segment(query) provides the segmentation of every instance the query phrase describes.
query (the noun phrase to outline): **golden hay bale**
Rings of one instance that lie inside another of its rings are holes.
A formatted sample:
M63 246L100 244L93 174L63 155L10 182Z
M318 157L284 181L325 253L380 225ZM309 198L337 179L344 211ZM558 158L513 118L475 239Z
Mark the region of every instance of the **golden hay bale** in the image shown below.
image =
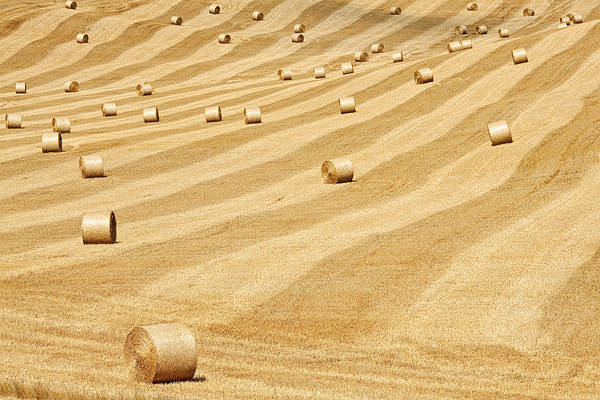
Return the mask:
M7 113L5 116L5 124L7 129L20 129L22 126L22 122L21 115L12 113Z
M563 23L567 25L570 25L571 23L571 19L567 17L561 17L559 21L559 23Z
M520 48L512 51L512 55L513 63L516 64L524 63L528 62L528 56L526 51L524 48Z
M449 53L451 53L461 51L463 50L463 47L460 41L453 41L447 44L447 49Z
M209 9L209 13L214 14L220 14L220 6L218 5L212 4L214 5L210 5Z
M477 11L479 8L477 3L475 2L468 2L466 8L470 11Z
M261 123L262 119L261 115L261 111L259 107L248 107L243 109L244 117L245 124L250 124Z
M25 94L27 90L27 86L25 82L19 82L15 83L15 93L18 94Z
M116 103L105 103L101 105L101 109L102 115L106 117L109 116L116 116L117 114L117 107Z
M228 34L220 34L218 38L218 42L222 44L227 44L231 43L231 36Z
M64 91L67 92L78 92L79 90L80 85L79 84L77 81L69 81L64 84Z
M432 70L429 68L422 68L414 73L414 79L417 84L422 84L426 83L433 82L434 79Z
M143 83L136 85L136 90L138 95L143 96L152 95L154 90L152 85L148 82L143 82Z
M482 34L486 34L488 33L488 29L487 26L483 25L481 25L476 27L476 33L481 35Z
M290 69L279 69L277 73L280 80L292 80L292 73Z
M221 107L219 106L215 106L213 107L206 107L205 110L205 118L207 123L212 122L218 122L222 120L222 114Z
M354 175L354 171L352 163L350 160L338 158L338 159L328 160L323 163L321 167L321 172L324 183L331 184L350 182L353 180Z
M178 323L162 324L136 327L130 331L126 338L124 348L124 358L129 367L129 374L131 379L138 382L153 383L188 380L192 378L196 370L198 355L194 336L186 326Z
M579 14L570 13L566 15L573 23L578 24L583 22L583 16L582 16Z
M338 102L340 114L351 113L356 112L356 108L355 101L353 97L346 97L344 98L338 98Z
M394 63L399 62L405 61L404 60L404 53L402 52L397 52L392 54L392 58Z
M463 50L470 49L472 49L472 40L470 39L464 39L466 40L461 40L461 43Z
M504 28L500 28L499 30L498 28L498 34L500 38L506 38L510 36L510 31L508 29Z
M371 52L374 53L379 53L383 52L384 48L384 44L380 43L376 43L378 44L373 44L371 47Z
M260 11L254 11L252 15L253 20L258 21L260 21L264 19L264 14Z
M369 58L369 54L365 51L361 51L363 52L355 52L354 55L354 60L357 62L367 62Z
M292 42L296 43L300 43L304 42L304 35L300 33L296 33L292 35Z
M41 145L43 153L54 152L62 152L62 135L56 131L52 133L44 133L42 136L42 141Z
M293 26L294 33L304 33L305 31L305 25L303 24L297 24Z
M80 172L83 178L92 178L103 177L105 176L105 172L102 158L97 155L88 155L84 156L80 156L79 161L79 166Z
M106 211L108 212L88 213L83 214L81 226L82 238L84 244L112 244L116 242L117 228L115 215L113 211Z
M401 13L401 8L397 6L393 6L392 8L391 6L390 13L392 15L400 15Z
M143 110L143 117L144 123L159 122L160 117L159 116L159 112L157 107L150 107L152 108L147 108Z
M467 26L463 25L459 25L455 27L455 32L458 34L467 34Z
M341 70L343 75L350 74L354 72L353 64L351 62L341 63Z
M505 120L501 120L488 124L488 131L492 146L508 143L512 143L512 137L510 129L506 121Z
M77 7L77 2L72 0L69 0L65 1L65 7L68 9L76 9Z
M326 73L325 68L324 66L316 66L314 70L315 79L319 79L324 78L326 77Z
M526 16L534 16L535 14L535 13L534 9L530 8L525 8L523 11L523 15Z
M182 17L178 16L172 16L170 20L170 23L173 25L182 25L182 21L183 23Z
M71 123L69 119L65 117L53 117L52 120L52 127L54 132L65 133L69 133L71 130Z
M87 34L83 33L80 33L76 35L76 39L77 43L88 43L89 41L89 37Z

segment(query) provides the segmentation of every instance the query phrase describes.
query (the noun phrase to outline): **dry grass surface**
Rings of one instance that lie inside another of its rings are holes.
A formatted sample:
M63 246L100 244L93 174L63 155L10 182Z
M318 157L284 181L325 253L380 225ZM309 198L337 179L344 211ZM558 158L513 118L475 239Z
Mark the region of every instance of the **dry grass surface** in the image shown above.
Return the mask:
M598 99L600 95L600 4L589 0L488 0L471 13L462 1L316 0L223 0L220 15L210 14L206 0L85 0L74 11L55 0L0 1L0 114L22 114L23 128L0 131L0 397L50 399L167 399L232 398L592 399L600 394L600 244ZM142 384L130 380L122 354L125 337L134 326L178 322L190 327L199 348L195 379L171 384ZM120 223L117 244L83 246L79 227L83 213L113 209ZM445 45L459 37L453 30L458 25L510 29L510 38L469 33L474 49L449 55ZM41 154L40 139L54 116L68 117L75 129L63 135L63 152ZM323 160L352 159L355 181L338 185L323 184L320 169ZM112 169L105 179L81 179L76 163L80 156L97 153ZM385 51L356 66L355 74L342 75L338 68L374 43L385 43ZM506 119L514 143L491 146L486 124ZM338 97L354 97L361 112L339 115ZM435 71L435 82L416 86L412 73L426 67ZM568 13L582 14L584 23L557 30L556 22ZM263 123L245 125L242 109L260 106ZM142 124L140 113L151 106L161 109L160 123ZM304 43L290 43L294 24L305 23L309 32ZM205 124L204 109L221 105L223 122ZM118 116L103 119L98 108L107 101L119 104ZM158 90L151 96L137 96L132 87L147 80ZM526 48L530 62L513 66L511 50ZM295 79L283 83L273 76L276 69L293 69ZM74 79L81 84L79 92L65 94L63 84ZM327 79L314 79L314 65L327 67ZM93 38L86 46L73 40L80 31ZM231 45L218 44L219 32L231 33ZM27 82L27 94L15 95L15 82ZM168 23L173 14L184 18L181 27ZM263 22L251 20L256 8L265 13ZM404 51L404 62L392 63L392 54ZM402 5L402 15L390 15L391 6ZM523 17L525 7L535 8L535 16Z

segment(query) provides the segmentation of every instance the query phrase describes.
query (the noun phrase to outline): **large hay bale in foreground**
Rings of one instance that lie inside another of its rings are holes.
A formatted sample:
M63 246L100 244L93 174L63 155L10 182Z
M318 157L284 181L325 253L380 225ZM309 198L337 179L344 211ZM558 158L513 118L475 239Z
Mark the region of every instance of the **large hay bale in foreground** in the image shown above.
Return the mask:
M108 212L87 213L83 215L81 224L82 238L84 244L112 244L116 242L117 228L116 218L113 211L106 211Z
M404 53L402 52L397 52L392 54L392 59L394 63L399 62L403 62L404 60Z
M222 120L222 114L221 107L219 106L214 106L212 107L206 107L205 110L205 118L207 123L212 122L218 122Z
M332 184L350 182L353 180L354 172L353 166L350 160L338 158L338 159L327 160L322 164L321 169L322 178L325 183Z
M150 107L152 108L147 108L143 110L143 119L144 123L148 123L159 122L160 118L159 113L159 111L157 107Z
M182 17L178 16L172 16L170 20L170 23L173 25L182 25L182 21L183 23Z
M80 33L76 35L76 41L81 44L84 43L88 43L89 41L89 35L85 33Z
M116 116L117 114L117 107L116 103L105 103L101 105L101 109L102 115L106 117L109 116Z
M463 47L460 41L453 41L447 44L447 49L449 53L452 53L456 52L464 50L463 49Z
M517 64L524 63L528 62L528 56L526 51L524 48L520 48L512 51L512 59L514 64Z
M7 113L5 116L5 125L7 129L18 129L22 128L22 119L20 114L12 113Z
M319 79L327 77L326 76L325 66L318 66L314 68L314 73L315 79Z
M343 98L338 98L338 100L339 110L340 114L351 113L356 112L356 108L355 101L353 97L347 97Z
M512 137L510 129L506 121L504 120L500 120L488 124L488 132L491 142L492 146L508 143L512 143Z
M19 82L15 83L15 93L18 94L25 94L27 91L27 86L25 82Z
M433 71L429 68L424 68L420 69L414 73L414 79L417 84L422 84L426 83L433 82L434 78L433 75Z
M62 138L61 134L57 132L51 133L44 133L42 136L42 141L41 145L43 153L54 152L62 152Z
M100 178L105 176L105 171L102 158L97 155L86 155L84 156L80 156L79 161L79 167L82 178Z
M354 72L353 64L350 62L346 62L341 64L341 70L343 75L350 74Z
M262 119L261 111L259 107L247 107L243 109L245 125L246 124L252 124L261 123Z

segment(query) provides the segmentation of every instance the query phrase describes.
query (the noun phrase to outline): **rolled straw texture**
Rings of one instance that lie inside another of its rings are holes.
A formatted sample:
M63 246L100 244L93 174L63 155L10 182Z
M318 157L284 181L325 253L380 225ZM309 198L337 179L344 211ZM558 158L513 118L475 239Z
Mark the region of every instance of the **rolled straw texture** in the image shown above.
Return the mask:
M455 32L459 34L467 34L467 26L463 25L459 25L455 27Z
M21 114L9 113L5 115L5 124L7 129L19 129L22 127L22 123Z
M76 35L76 39L77 43L87 43L89 42L89 38L88 34L82 33L80 33Z
M210 5L209 9L209 13L214 14L219 14L220 12L220 6L218 5L212 4L214 5Z
M404 56L403 52L395 52L397 53L393 53L392 58L394 63L396 62L400 62L404 61Z
M170 323L137 327L131 330L126 338L124 348L124 358L129 367L130 378L136 382L155 383L188 380L192 378L196 370L198 354L194 337L190 330L184 325L177 323Z
M424 68L419 70L414 73L414 79L417 84L422 84L432 82L434 79L432 70L429 68Z
M152 108L147 108L143 110L143 119L145 123L159 122L160 117L159 116L159 112L157 107L150 107Z
M182 25L183 19L182 21L182 17L178 16L172 16L170 20L170 23L174 25Z
M116 218L114 212L110 211L105 212L93 213L85 213L82 218L81 228L83 243L86 244L111 244L116 242L117 228Z
M262 119L260 108L256 107L246 107L248 108L244 108L244 118L245 124L250 124L261 123Z
M117 114L117 107L116 103L105 103L101 105L101 109L102 115L106 117L109 116L116 116Z
M461 51L463 50L463 47L460 41L453 41L447 44L447 49L449 53L451 53Z
M27 91L27 86L25 82L19 82L15 83L15 93L18 94L25 94Z
M488 33L488 29L487 26L483 25L481 25L476 27L476 33L479 34L486 34Z
M512 137L510 129L506 121L505 120L501 120L488 124L488 131L492 146L508 143L512 143Z
M341 70L343 75L350 74L354 72L353 64L351 62L341 63Z
M392 8L391 6L390 13L392 15L400 15L401 13L401 8L397 6L393 6Z
M528 56L526 51L524 48L520 48L512 51L512 55L513 63L516 64L524 63L528 62Z
M152 85L148 82L144 82L142 83L137 85L136 88L137 94L141 96L152 95L154 90Z
M52 124L53 130L54 132L65 133L69 133L71 130L71 123L69 119L65 117L53 117L52 120Z
M325 67L321 66L317 66L314 70L315 79L319 79L327 77L326 76L326 74Z
M534 16L535 14L535 13L534 9L530 8L525 8L523 11L523 15L526 16Z
M212 122L218 122L222 120L222 114L221 107L219 106L215 106L213 107L206 107L205 110L205 118L207 123Z
M227 44L231 43L231 36L228 34L220 34L218 38L219 43L223 44Z
M68 9L76 9L77 7L77 2L72 0L69 0L65 1L65 7Z
M353 180L354 172L353 166L350 160L338 158L339 159L334 159L325 161L322 165L321 170L322 177L324 182L329 184L333 184L346 182L350 182Z
M296 33L292 35L292 42L296 43L300 43L304 42L304 35L300 33Z
M280 80L292 80L292 73L290 69L279 69L277 73Z
M510 31L508 29L504 28L500 28L499 30L498 28L498 34L500 38L506 38L510 36Z
M463 50L470 49L472 49L472 40L470 39L464 39L466 40L461 40L461 42L460 42L462 46Z
M54 152L62 152L62 138L61 134L57 132L51 133L44 133L42 136L42 141L41 145L43 153Z
M477 11L479 8L477 3L475 2L471 2L467 3L467 10L472 11Z
M64 84L64 91L67 92L78 92L80 86L78 82L76 81L69 81Z
M356 110L355 101L353 97L346 97L344 98L338 98L338 101L340 114L351 113L355 112Z
M567 16L572 22L576 24L583 23L583 16L579 14L569 13Z
M258 21L260 21L264 19L264 14L260 11L254 11L252 15L253 20Z
M369 58L369 54L365 51L361 52L355 52L354 54L354 58L356 62L367 62Z
M297 24L293 26L294 33L304 33L305 31L305 25L303 24Z
M384 44L380 43L376 43L378 44L373 44L371 47L371 52L374 53L379 53L383 52L384 48Z
M96 178L105 176L105 172L102 158L97 155L87 155L85 156L80 156L79 161L79 166L80 172L83 178Z

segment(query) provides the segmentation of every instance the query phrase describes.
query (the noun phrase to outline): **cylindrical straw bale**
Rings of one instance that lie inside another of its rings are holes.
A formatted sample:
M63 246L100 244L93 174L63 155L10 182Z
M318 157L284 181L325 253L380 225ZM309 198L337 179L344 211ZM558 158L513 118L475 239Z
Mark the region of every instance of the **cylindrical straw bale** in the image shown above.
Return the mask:
M304 35L301 33L294 33L292 36L292 42L296 43L300 43L304 42Z
M315 77L315 79L325 78L326 76L325 66L317 66L314 71Z
M79 166L81 174L83 178L92 178L103 177L105 176L105 172L102 158L97 155L88 155L84 156L80 156L79 161Z
M506 143L512 143L512 138L510 128L505 120L501 120L488 124L488 131L491 142L493 146Z
M183 19L182 21L182 17L178 16L172 16L170 20L170 23L174 25L182 25Z
M563 23L567 25L570 25L571 21L571 19L567 17L561 17L559 21L561 23Z
M22 126L22 122L21 115L13 113L7 113L5 116L5 124L7 129L20 129Z
M52 124L53 130L54 132L65 133L69 133L71 130L71 123L69 119L65 117L53 117L52 120Z
M462 50L463 49L462 45L460 41L453 41L447 44L447 49L449 53L457 52Z
M72 0L69 0L65 1L65 7L68 9L76 9L77 7L77 2Z
M467 3L467 10L472 11L477 11L479 8L477 3L475 2L471 2Z
M472 40L470 39L463 39L465 40L461 40L461 43L463 50L470 49L472 49Z
M261 123L262 120L260 108L256 107L246 107L248 108L244 108L244 116L245 124L250 124Z
M80 33L76 35L76 39L77 43L87 43L89 42L89 38L88 34L84 33Z
M402 52L397 52L392 54L392 58L394 63L396 62L400 62L404 61L404 53Z
M510 36L510 31L508 29L504 28L500 28L499 30L498 28L498 34L500 38L506 38Z
M147 108L143 110L143 119L145 123L158 122L159 122L160 117L159 116L159 112L157 107L150 107L152 108Z
M27 90L27 87L25 82L17 82L15 85L15 93L18 94L25 94Z
M346 97L344 98L339 98L338 101L340 114L351 113L355 112L356 108L355 101L353 97Z
M83 244L112 244L116 242L117 230L116 218L114 212L108 211L109 212L87 213L83 214L81 226Z
M361 51L363 52L355 52L354 54L354 58L356 62L367 62L369 58L369 54L365 51Z
M304 33L305 31L305 25L303 24L297 24L293 26L294 33Z
M379 53L383 52L384 48L384 44L380 43L376 43L378 44L373 44L371 47L371 52L374 53Z
M516 64L524 63L528 62L528 56L526 51L524 48L520 48L512 51L512 55L513 63Z
M390 13L392 15L400 15L401 13L401 8L397 6L393 6L392 8L391 6Z
M338 183L351 182L354 176L354 171L352 163L350 160L344 159L339 158L325 161L321 167L321 171L322 177L324 182L328 184L334 184Z
M42 153L55 152L62 152L62 138L61 134L57 132L51 133L44 133L42 136Z
M482 34L486 34L488 33L488 29L487 26L483 25L481 25L476 27L476 33L481 35Z
M277 73L280 80L292 80L292 73L290 69L279 69Z
M260 21L264 19L264 14L260 11L254 11L252 15L253 20L258 21Z
M459 25L455 27L455 32L458 34L467 34L467 26L463 25Z
M434 81L433 72L430 68L424 68L419 70L414 73L414 79L417 84L422 84L432 82Z
M78 92L79 90L80 85L79 84L77 81L69 81L64 84L64 91L67 92Z
M142 83L137 85L136 88L137 94L141 96L152 95L153 93L153 86L148 82L144 82Z
M526 16L534 16L535 14L535 13L534 9L530 8L525 8L523 11L523 15Z
M206 107L205 110L205 118L207 123L210 122L218 122L222 120L222 114L221 107L219 106L214 106L212 107Z
M214 5L210 5L209 9L209 13L214 14L219 14L220 12L220 6L218 5L212 4Z
M353 64L350 62L346 62L341 64L341 70L343 75L350 74L354 72Z
M579 14L569 13L567 16L573 23L578 24L583 22L583 16Z
M127 335L124 347L124 358L129 367L130 378L135 381L145 383L155 383L188 380L192 378L196 370L198 354L194 337L190 330L184 325L177 323L171 323L136 327Z
M105 103L101 105L101 111L103 116L116 116L117 114L117 107L116 103Z
M228 34L220 34L218 38L219 43L223 44L227 44L231 43L231 36Z

